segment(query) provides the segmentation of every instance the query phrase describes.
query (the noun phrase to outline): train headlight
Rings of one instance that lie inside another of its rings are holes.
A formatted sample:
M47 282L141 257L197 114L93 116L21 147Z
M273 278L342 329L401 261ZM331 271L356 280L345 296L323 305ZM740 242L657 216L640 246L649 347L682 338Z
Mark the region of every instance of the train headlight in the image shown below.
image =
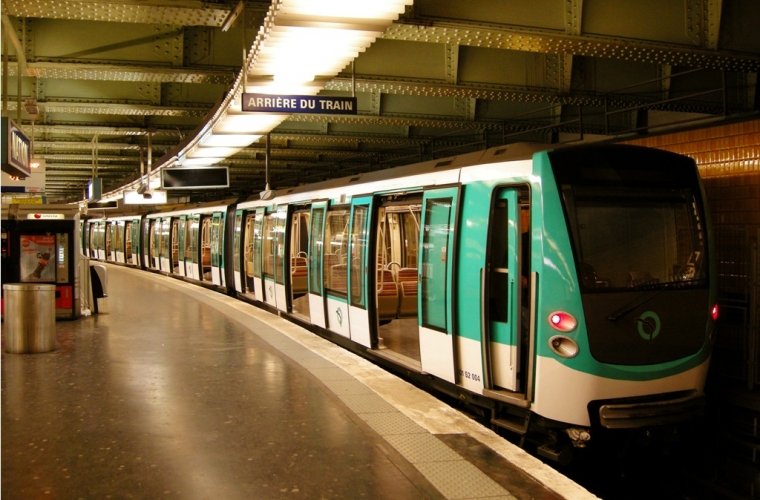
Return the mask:
M555 329L561 332L566 333L573 331L577 326L577 320L571 314L564 312L559 311L554 313L550 314L548 319L551 326Z
M549 338L549 345L552 351L559 356L566 358L573 358L579 353L579 345L572 339L568 337L560 335Z

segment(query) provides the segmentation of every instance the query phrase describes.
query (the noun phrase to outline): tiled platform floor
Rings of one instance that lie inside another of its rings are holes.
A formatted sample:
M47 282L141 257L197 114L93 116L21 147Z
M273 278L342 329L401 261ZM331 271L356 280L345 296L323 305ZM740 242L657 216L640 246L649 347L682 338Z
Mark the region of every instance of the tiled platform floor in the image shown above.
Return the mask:
M235 299L175 279L116 266L108 266L110 298L100 299L100 314L57 324L58 350L42 354L2 354L2 499L52 498L333 499L596 498L589 493L446 405L368 362L284 320Z

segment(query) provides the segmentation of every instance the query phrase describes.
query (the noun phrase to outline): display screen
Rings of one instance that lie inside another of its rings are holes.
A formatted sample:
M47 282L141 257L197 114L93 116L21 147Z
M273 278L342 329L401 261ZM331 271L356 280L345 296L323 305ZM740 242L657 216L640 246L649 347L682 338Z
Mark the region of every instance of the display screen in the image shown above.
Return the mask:
M227 167L200 167L194 168L188 167L186 168L168 168L162 170L162 187L165 189L183 189L206 188L225 188L229 186L229 176Z

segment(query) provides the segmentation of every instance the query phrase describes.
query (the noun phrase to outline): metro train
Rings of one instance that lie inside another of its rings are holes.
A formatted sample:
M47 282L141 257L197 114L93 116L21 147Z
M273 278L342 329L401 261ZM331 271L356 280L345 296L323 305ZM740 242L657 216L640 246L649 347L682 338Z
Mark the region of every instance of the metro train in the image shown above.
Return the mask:
M518 144L277 191L271 199L225 200L214 203L165 207L143 213L83 220L83 249L92 258L145 269L202 285L245 300L289 319L410 380L480 409L493 427L507 429L523 444L532 443L539 454L565 463L574 448L587 446L593 434L678 426L703 413L705 384L717 318L714 252L705 197L695 163L687 157L659 150L623 145L586 145L544 150L534 145Z

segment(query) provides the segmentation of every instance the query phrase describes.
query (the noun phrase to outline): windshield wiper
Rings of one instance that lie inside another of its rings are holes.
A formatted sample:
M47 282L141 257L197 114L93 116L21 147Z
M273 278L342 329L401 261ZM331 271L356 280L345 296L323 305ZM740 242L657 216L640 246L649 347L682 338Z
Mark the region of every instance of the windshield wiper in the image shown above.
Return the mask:
M664 290L673 286L673 283L661 283L659 289L654 291L648 296L642 299L641 296L637 297L614 313L610 315L607 319L612 322L615 322L638 307L651 300Z

